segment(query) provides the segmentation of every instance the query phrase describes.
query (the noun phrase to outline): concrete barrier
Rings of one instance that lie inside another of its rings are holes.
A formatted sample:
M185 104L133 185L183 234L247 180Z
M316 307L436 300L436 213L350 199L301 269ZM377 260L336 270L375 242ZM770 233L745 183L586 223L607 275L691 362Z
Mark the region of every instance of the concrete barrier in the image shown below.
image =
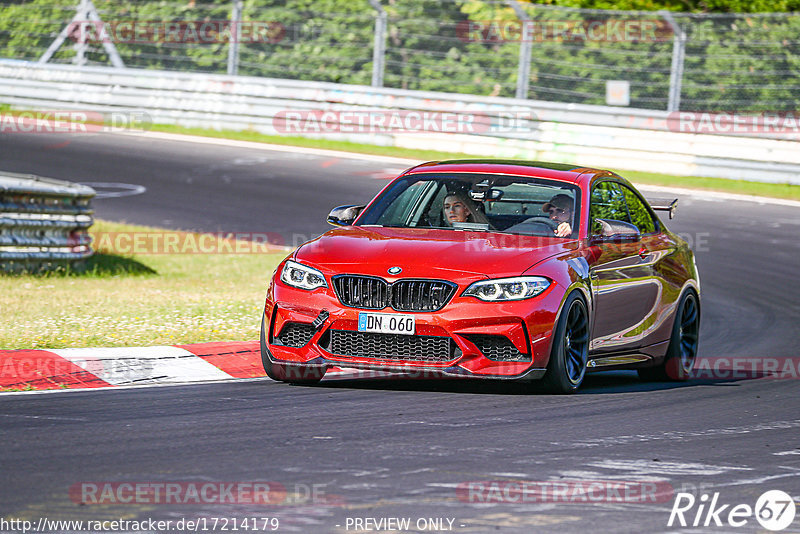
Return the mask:
M0 60L0 102L21 109L48 110L84 110L108 114L145 113L149 122L222 130L255 131L266 134L284 134L318 138L332 138L378 145L442 150L494 157L508 157L561 162L623 170L638 170L689 176L695 175L768 182L800 184L800 144L797 131L751 128L745 132L695 133L676 127L676 115L658 111L416 91L292 80L102 67L81 67ZM475 128L470 131L408 131L401 128L353 129L341 112L378 113L446 113L467 115ZM324 126L296 130L296 122L286 126L286 112L332 112ZM110 130L126 126L112 124Z

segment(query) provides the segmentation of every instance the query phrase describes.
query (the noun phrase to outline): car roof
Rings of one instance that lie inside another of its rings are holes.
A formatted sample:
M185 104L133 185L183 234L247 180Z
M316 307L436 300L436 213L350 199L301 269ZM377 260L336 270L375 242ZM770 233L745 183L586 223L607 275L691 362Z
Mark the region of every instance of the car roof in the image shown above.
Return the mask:
M616 175L606 170L568 164L534 161L491 159L464 159L460 160L433 161L418 165L406 171L403 175L433 173L486 173L547 178L573 183L588 182L596 175Z

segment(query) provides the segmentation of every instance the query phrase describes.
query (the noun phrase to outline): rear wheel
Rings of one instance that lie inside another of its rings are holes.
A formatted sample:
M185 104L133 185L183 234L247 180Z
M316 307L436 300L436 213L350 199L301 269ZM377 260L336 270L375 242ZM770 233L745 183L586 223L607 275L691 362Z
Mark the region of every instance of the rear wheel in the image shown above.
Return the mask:
M689 290L682 297L677 306L673 328L666 356L662 364L655 367L639 369L638 373L641 379L649 381L682 381L689 378L696 356L698 348L700 311L698 298L694 292Z
M262 320L260 340L262 364L268 377L274 380L295 384L308 385L317 383L322 379L325 373L325 369L315 366L291 365L287 365L274 362L270 359L271 354L266 343L265 320Z
M577 292L573 292L566 300L563 306L561 315L554 330L551 354L546 373L542 381L547 390L554 393L567 394L574 393L580 386L584 378L588 359L589 337L589 323L587 307Z

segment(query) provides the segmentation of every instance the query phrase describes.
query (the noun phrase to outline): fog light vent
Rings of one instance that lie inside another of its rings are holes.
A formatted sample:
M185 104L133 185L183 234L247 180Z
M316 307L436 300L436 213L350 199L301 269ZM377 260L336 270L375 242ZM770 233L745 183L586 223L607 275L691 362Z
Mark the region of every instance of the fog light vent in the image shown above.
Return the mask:
M510 340L505 336L501 335L479 334L471 334L464 336L475 344L483 355L489 360L501 362L512 362L531 361L530 356L520 352Z

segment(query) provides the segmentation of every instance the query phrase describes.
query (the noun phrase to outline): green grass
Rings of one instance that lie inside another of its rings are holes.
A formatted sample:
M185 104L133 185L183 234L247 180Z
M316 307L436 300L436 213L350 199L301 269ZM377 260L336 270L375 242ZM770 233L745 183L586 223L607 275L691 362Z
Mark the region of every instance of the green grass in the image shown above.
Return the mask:
M686 177L636 171L622 171L618 173L635 183L667 186L734 193L748 195L761 196L793 200L800 200L800 186L786 183L769 183L706 177Z
M268 280L276 266L288 252L237 254L157 254L123 255L101 250L79 271L71 270L39 275L0 275L0 349L137 346L225 341L254 340L258 338L261 314ZM152 232L158 229L96 220L91 232Z
M313 139L301 137L268 135L252 131L231 131L181 127L173 125L153 125L151 130L173 133L303 147L315 148L414 159L422 161L485 157L471 154L389 147L326 139ZM693 176L679 176L657 173L620 170L619 174L636 183L697 189L796 200L800 200L800 186L787 183L766 183L762 182Z
M475 158L475 154L458 153L430 150L413 149L374 145L329 139L315 139L297 136L268 135L249 130L241 131L218 130L198 128L193 128L171 125L153 124L150 129L154 131L190 135L248 141L291 146L314 148L413 159L421 161L428 161L461 158Z

